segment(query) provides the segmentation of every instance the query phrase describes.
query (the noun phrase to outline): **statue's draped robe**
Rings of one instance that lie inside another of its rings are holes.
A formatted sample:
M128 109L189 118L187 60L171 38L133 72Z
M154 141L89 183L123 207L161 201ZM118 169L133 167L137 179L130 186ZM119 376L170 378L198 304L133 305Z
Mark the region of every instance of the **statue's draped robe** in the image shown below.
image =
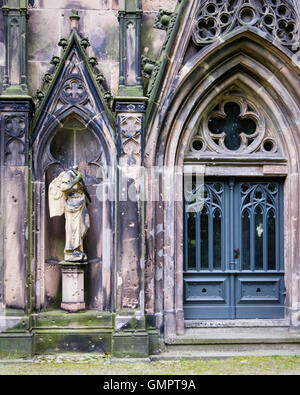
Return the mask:
M85 196L81 181L74 185L73 184L76 178L75 173L70 170L60 174L50 185L50 192L55 190L56 196L56 204L55 208L51 210L51 203L50 206L50 216L58 215L62 214L61 209L62 205L64 206L65 222L65 231L66 237L64 255L65 261L82 261L87 259L86 255L83 251L83 239L90 225L89 217L85 202ZM50 193L49 195L49 204L50 202Z

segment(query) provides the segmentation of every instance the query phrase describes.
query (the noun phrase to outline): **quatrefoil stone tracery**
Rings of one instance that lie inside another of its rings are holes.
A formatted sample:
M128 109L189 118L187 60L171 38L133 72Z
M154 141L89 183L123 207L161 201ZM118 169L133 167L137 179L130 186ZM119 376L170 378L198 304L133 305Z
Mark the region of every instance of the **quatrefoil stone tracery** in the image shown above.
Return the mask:
M5 126L5 130L9 137L21 137L23 134L25 130L25 122L23 117L13 116L8 116L6 119Z
M203 118L198 133L191 139L191 152L214 152L226 154L242 153L247 154L252 153L260 149L266 152L262 147L266 134L266 122L264 117L254 104L248 102L245 98L237 96L231 96L222 100L217 106L212 107ZM275 152L275 145L272 141L272 152ZM268 140L272 139L268 137Z
M208 120L208 128L210 132L210 135L214 141L217 140L219 146L231 150L237 150L242 149L248 146L250 141L257 137L257 119L253 112L249 112L246 108L241 111L239 104L235 102L225 102L220 111L216 111L212 113Z
M65 101L70 103L73 104L77 103L81 103L86 99L87 95L87 93L86 88L84 83L80 78L76 77L69 77L65 82L62 91L62 96Z

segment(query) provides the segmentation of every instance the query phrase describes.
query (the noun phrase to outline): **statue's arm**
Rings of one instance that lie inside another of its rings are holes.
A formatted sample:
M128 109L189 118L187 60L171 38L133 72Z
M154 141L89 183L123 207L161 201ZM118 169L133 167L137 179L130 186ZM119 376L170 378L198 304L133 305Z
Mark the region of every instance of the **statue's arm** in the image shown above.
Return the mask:
M82 176L79 172L75 178L72 178L68 173L63 177L61 185L61 189L63 192L67 192L68 191L79 182L82 180Z

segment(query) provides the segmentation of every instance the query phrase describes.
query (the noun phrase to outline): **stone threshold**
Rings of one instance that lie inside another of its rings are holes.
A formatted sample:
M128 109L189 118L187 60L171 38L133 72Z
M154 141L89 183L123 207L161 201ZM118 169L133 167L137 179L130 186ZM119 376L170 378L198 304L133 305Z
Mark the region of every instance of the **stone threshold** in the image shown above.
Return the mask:
M284 357L299 355L300 357L300 354L292 350L279 350L276 348L268 350L242 351L206 351L198 352L200 351L190 352L182 352L182 350L171 352L166 352L156 355L151 355L150 358L151 362L164 361L180 361L178 360L193 361L211 359L224 359L242 357L263 357L286 356Z
M165 344L170 346L175 345L222 345L229 344L227 345L248 344L295 344L300 344L300 336L269 336L267 333L264 338L264 336L246 336L241 334L240 336L232 336L230 337L225 335L221 336L211 337L213 336L201 336L197 335L193 336L179 336L175 338L169 338L165 339Z
M231 319L233 320L227 319L229 320L185 320L184 323L185 328L215 328L238 327L243 327L247 328L256 327L289 327L290 323L288 319Z

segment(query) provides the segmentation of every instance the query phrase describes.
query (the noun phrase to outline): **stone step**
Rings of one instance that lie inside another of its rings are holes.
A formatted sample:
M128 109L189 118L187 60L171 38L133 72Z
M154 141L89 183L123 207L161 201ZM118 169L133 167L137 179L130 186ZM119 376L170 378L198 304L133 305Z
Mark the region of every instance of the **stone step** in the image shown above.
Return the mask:
M300 331L292 331L288 328L284 327L254 328L186 328L185 334L172 339L170 339L171 343L177 342L179 344L191 342L205 341L212 340L213 342L234 340L235 341L252 341L260 341L266 339L273 340L275 341L293 339L300 340Z
M261 340L256 342L221 342L221 341L213 343L214 342L203 343L177 344L171 345L167 343L165 351L171 352L186 353L203 351L207 352L212 351L243 351L275 350L286 350L294 352L296 354L300 354L300 342L269 342Z
M280 338L271 340L264 338L266 339L251 339L250 341L243 339L238 339L229 341L226 339L217 341L214 339L202 341L187 342L182 344L166 344L165 351L160 355L170 358L180 357L184 359L189 358L212 357L219 355L219 357L226 357L244 355L260 355L264 356L277 355L300 355L300 339L284 339Z
M187 360L212 359L221 359L241 357L249 357L253 356L258 357L285 356L291 356L300 355L300 350L290 349L279 349L274 347L269 349L241 350L232 350L234 349L226 350L204 350L200 351L196 350L184 351L176 349L176 348L171 351L167 351L162 353L158 355L151 355L150 358L151 361L176 361L180 359Z
M224 338L226 337L220 338L209 337L203 338L182 337L175 339L167 339L165 342L167 346L192 345L190 346L204 345L241 344L296 344L300 345L300 337L277 337L273 336L263 337L252 337Z
M300 355L300 330L291 330L285 321L280 322L274 322L269 326L253 325L252 327L241 325L237 325L221 327L217 325L211 326L185 327L185 335L175 336L165 340L165 349L162 356L168 358L174 358L180 356L184 358L189 358L212 357L218 355L225 357L240 355Z

